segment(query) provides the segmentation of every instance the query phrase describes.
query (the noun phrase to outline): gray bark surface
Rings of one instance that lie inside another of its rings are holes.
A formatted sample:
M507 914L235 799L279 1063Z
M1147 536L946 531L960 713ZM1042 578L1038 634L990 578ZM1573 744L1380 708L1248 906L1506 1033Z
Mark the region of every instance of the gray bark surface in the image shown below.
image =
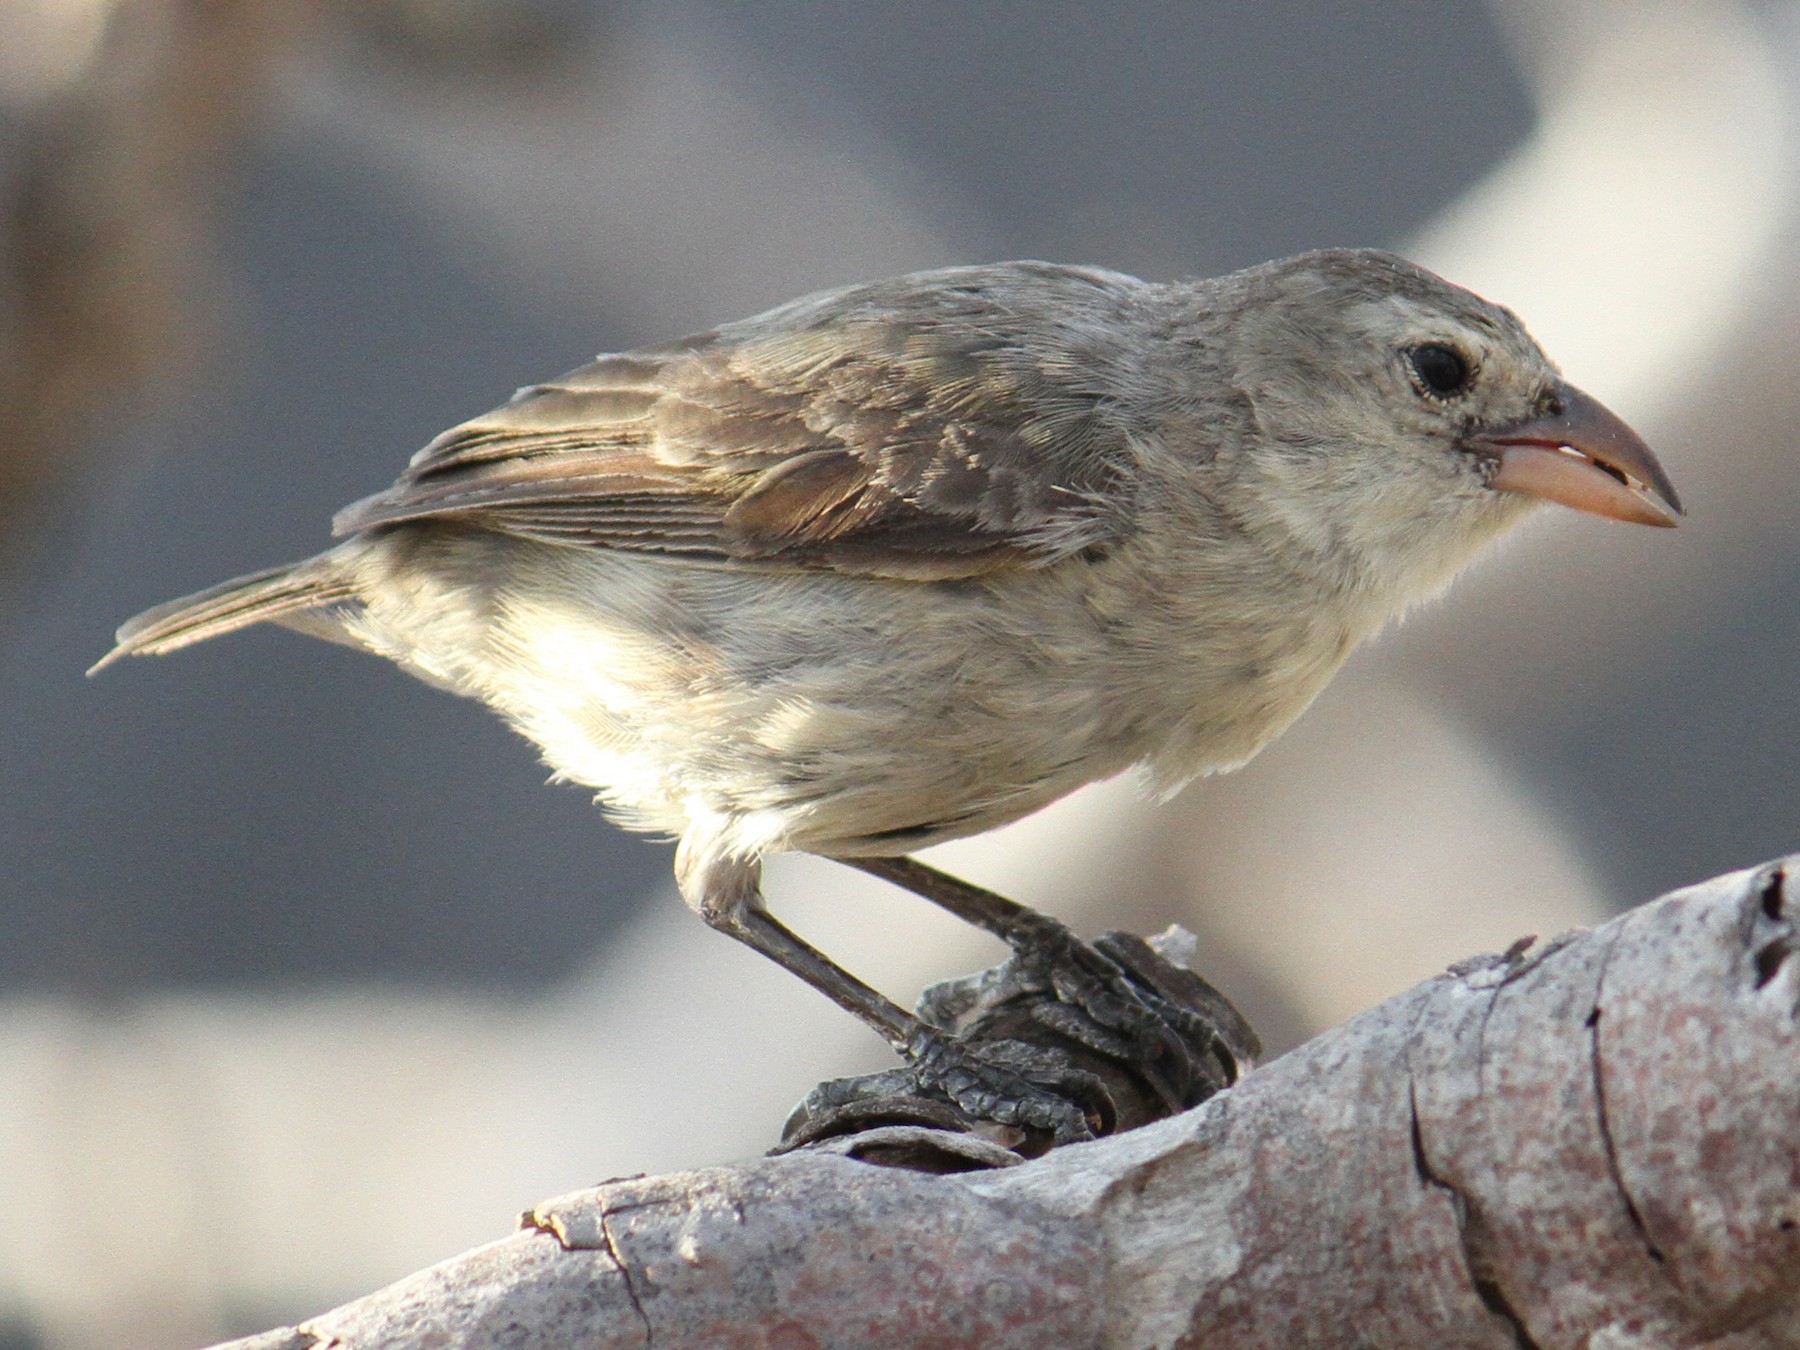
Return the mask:
M604 1183L536 1206L515 1234L296 1326L232 1343L232 1350L599 1347L932 1347L1205 1347L1209 1350L1316 1347L1457 1350L1800 1347L1800 981L1785 868L1773 865L1716 879L1522 953L1470 960L1271 1063L1198 1108L1154 1124L1014 1165L937 1176L869 1163L858 1154L888 1155L900 1126L742 1165Z

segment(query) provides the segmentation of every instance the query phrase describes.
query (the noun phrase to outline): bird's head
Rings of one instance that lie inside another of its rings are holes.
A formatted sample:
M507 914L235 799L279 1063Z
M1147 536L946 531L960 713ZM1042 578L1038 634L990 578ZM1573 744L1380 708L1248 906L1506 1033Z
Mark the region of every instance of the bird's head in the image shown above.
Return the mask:
M1237 475L1269 523L1361 580L1397 584L1411 599L1440 588L1486 542L1541 501L1642 525L1673 526L1682 512L1675 489L1649 448L1619 417L1566 381L1512 313L1389 253L1327 249L1248 271L1230 322L1236 386L1249 404L1254 429L1240 453Z

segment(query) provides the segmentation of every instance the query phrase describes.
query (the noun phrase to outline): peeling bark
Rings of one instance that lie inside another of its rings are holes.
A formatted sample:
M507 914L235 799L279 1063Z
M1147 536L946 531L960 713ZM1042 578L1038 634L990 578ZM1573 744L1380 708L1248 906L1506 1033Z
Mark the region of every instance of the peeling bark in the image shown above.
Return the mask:
M1800 1347L1800 962L1792 961L1794 896L1781 864L1717 879L1527 952L1469 961L1274 1062L1186 1114L1015 1165L936 1176L864 1160L907 1155L901 1126L743 1165L605 1184L537 1206L516 1234L303 1324L234 1343L235 1350L304 1350L308 1347L921 1347L1205 1347L1209 1350L1364 1346L1392 1350Z

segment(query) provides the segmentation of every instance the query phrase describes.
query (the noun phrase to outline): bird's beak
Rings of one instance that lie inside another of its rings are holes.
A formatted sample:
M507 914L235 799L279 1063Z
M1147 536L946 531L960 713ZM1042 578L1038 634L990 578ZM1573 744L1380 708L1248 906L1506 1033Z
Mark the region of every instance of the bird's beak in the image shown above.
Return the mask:
M1672 528L1684 513L1673 485L1650 449L1626 423L1595 399L1571 385L1557 385L1558 410L1473 437L1471 448L1497 465L1487 484L1494 489L1534 496L1607 518Z

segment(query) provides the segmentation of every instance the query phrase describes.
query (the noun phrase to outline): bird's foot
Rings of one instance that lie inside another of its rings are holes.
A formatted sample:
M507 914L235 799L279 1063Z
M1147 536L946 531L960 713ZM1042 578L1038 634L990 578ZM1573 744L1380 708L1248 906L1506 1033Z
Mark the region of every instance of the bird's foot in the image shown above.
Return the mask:
M959 1040L953 1034L922 1023L906 1049L919 1088L941 1094L968 1117L1048 1135L1051 1146L1092 1138L1110 1130L1110 1103L1099 1079L1053 1054L1019 1041L1001 1040L970 1043Z
M1007 939L1015 952L1012 960L988 976L1025 994L1042 991L1054 997L1029 1000L1030 1017L1058 1035L1128 1068L1157 1092L1167 1110L1177 1111L1198 1103L1231 1081L1261 1049L1246 1022L1209 985L1138 937L1114 931L1089 944L1051 916L1027 910L1008 926ZM937 1025L956 1026L970 992L952 983L927 992L920 1014Z
M1099 985L1097 1017L1065 999L1036 956L1016 956L990 971L934 986L923 994L917 1010L921 1025L907 1043L908 1067L822 1084L799 1105L787 1123L779 1151L883 1135L882 1147L929 1171L993 1165L970 1157L977 1146L1014 1159L1035 1156L1059 1144L1133 1128L1198 1103L1235 1080L1259 1052L1254 1034L1224 998L1182 965L1192 937L1175 929L1150 941L1112 932L1090 945L1068 937L1081 951L1052 964L1063 990ZM1169 1038L1138 1029L1145 1017L1162 1020Z

